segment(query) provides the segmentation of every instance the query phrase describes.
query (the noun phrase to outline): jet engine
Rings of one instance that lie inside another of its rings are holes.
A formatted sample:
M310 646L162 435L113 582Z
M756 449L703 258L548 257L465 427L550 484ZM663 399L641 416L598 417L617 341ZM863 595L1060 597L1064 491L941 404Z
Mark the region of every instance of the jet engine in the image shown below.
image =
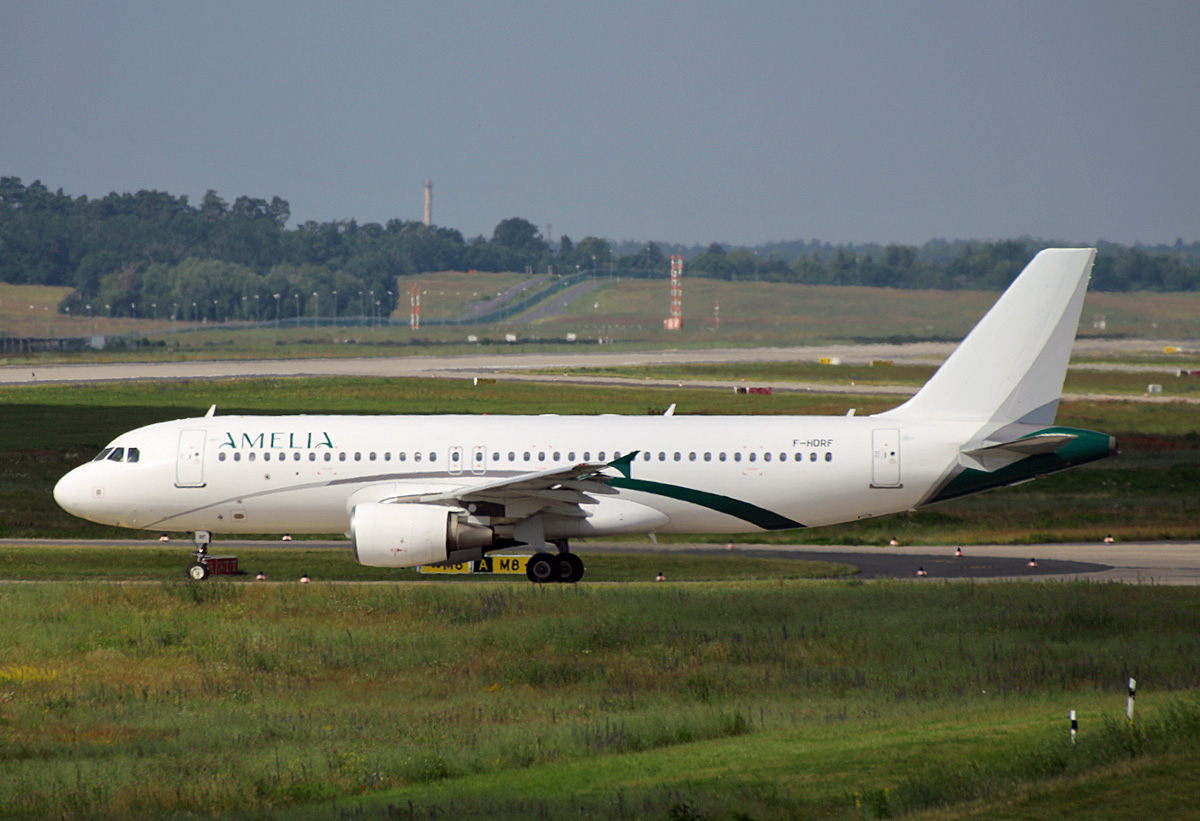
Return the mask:
M494 544L494 531L489 527L469 522L466 511L445 506L401 503L363 503L355 506L351 514L350 535L356 561L363 565L377 567L409 567L441 563L450 559L465 560L482 556L482 548ZM467 556L453 556L464 551L471 551Z

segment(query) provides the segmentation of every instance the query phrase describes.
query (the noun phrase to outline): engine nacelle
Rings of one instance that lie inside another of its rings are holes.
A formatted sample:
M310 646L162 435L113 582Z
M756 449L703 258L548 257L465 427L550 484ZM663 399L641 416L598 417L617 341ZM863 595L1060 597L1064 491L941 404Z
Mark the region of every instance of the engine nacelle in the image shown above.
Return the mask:
M364 503L355 506L351 514L350 535L356 561L363 565L377 567L409 567L446 562L452 552L482 548L492 544L494 535L490 528L466 522L464 511L437 505Z

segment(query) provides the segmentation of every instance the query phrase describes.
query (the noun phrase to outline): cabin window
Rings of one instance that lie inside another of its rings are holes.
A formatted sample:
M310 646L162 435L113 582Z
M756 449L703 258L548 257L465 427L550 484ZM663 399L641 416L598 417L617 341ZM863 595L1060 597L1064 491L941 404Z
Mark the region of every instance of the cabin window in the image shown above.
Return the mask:
M240 462L241 460L241 453L239 452L235 452L234 455L234 461L236 462Z
M752 462L756 461L757 455L753 452L752 452L748 454L748 459L751 463Z
M779 455L779 461L784 462L787 460L787 454L782 452Z
M705 452L703 456L703 460L706 462L710 462L712 459L712 453L710 452Z
M559 452L554 452L553 456L553 460L556 462L561 461L561 453Z
M803 461L803 457L802 453L796 453L795 456L795 461L797 462L801 462Z
M111 452L113 448L104 448L94 459L93 461L101 461L105 459Z
M604 451L600 451L597 457L599 462L600 461L605 461L606 452Z
M451 461L457 464L459 460L460 455L458 451L452 449L450 456Z
M328 451L324 453L324 461L328 462L332 461L332 453Z
M698 455L694 452L690 452L689 455L689 461L696 461Z
M140 452L138 448L132 448L132 447L127 450L126 461L130 463L135 463L139 461L140 456Z
M832 452L826 452L825 455L825 461L827 462L831 462L833 457Z
M404 452L399 452L397 455L398 461L402 462L406 461L406 453Z
M523 460L527 462L531 460L531 456L530 452L526 451L523 455Z
M384 461L391 461L391 452L384 452L383 457Z
M573 462L575 461L576 455L574 451L568 453L568 461Z
M725 452L720 452L719 455L719 461L724 462L727 460L727 456Z
M361 461L361 452L355 452L354 457L354 461L357 461L355 462Z
M370 452L368 457L370 461L376 461L377 456L375 452Z
M248 460L252 462L256 460L256 453L251 451L248 455Z
M539 452L538 455L538 461L545 461L546 457L546 456L545 452Z
M652 454L648 451L643 451L642 457L644 461L650 461L652 458Z
M812 462L816 462L818 458L818 454L816 452L812 452L811 454L810 452L810 461Z
M665 452L659 452L658 456L658 460L661 462L666 460L666 456Z
M681 453L679 452L674 452L673 456L673 460L677 462L681 460Z
M422 458L422 454L419 452L414 452L414 461L416 462L420 462Z
M437 457L436 452L430 452L429 457L429 461L434 462L436 462Z
M733 454L733 458L735 462L740 462L742 454L740 452L736 452Z
M771 459L771 453L768 452L763 454L764 461L770 461Z
M316 460L316 453L314 452L309 452L309 461L311 462L315 462Z
M339 455L339 461L343 461L342 462L346 461L347 456L346 452L340 452Z
M270 461L271 459L271 454L268 452L264 452L264 453L263 457L264 461Z
M224 452L220 452L218 456L218 460L221 461L225 461L226 459L226 453Z
M497 451L493 451L492 457L494 462L499 461L501 457L500 453Z

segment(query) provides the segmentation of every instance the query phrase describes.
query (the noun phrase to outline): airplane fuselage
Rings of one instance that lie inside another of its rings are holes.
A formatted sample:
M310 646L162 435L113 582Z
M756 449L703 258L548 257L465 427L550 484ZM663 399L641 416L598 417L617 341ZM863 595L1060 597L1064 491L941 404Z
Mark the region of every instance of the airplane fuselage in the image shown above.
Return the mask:
M429 493L482 481L582 463L606 462L636 451L628 480L615 480L619 498L647 505L667 518L651 529L661 532L743 532L825 524L908 509L956 456L955 437L908 429L903 449L897 428L877 425L868 418L816 417L723 418L689 417L436 416L407 417L292 416L288 417L211 417L151 425L113 441L111 448L137 448L137 463L102 460L83 466L73 480L88 485L89 517L124 527L169 530L208 530L219 533L325 533L346 531L353 503L400 494ZM875 430L895 431L894 455L878 461L871 447ZM645 531L643 522L601 524L600 533ZM578 523L549 521L547 537ZM896 476L876 477L887 469Z
M228 533L345 533L354 504L449 489L555 467L607 462L635 451L628 474L610 481L617 493L598 501L586 520L546 518L546 537L616 534L626 532L753 532L830 524L913 509L937 496L932 492L958 465L958 447L973 431L972 426L949 423L890 423L865 417L269 416L213 417L159 423L125 434L112 442L109 451L137 449L137 462L102 458L75 469L56 492L60 499L87 498L86 511L72 511L96 521L131 528ZM662 516L595 516L614 500L630 501Z

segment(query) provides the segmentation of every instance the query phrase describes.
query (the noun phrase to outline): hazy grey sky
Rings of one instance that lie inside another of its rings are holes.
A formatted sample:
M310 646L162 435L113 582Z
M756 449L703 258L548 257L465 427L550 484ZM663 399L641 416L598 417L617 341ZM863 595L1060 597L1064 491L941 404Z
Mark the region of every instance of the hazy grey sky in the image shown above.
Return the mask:
M783 239L922 242L931 238L999 238L1029 235L1072 242L1200 240L1200 2L598 2L395 2L331 4L287 2L0 2L0 173L91 197L146 188L188 195L194 204L212 187L230 202L239 195L287 198L296 222L355 218L360 222L420 218L424 178L434 180L434 221L473 237L519 215L558 235L750 244Z

